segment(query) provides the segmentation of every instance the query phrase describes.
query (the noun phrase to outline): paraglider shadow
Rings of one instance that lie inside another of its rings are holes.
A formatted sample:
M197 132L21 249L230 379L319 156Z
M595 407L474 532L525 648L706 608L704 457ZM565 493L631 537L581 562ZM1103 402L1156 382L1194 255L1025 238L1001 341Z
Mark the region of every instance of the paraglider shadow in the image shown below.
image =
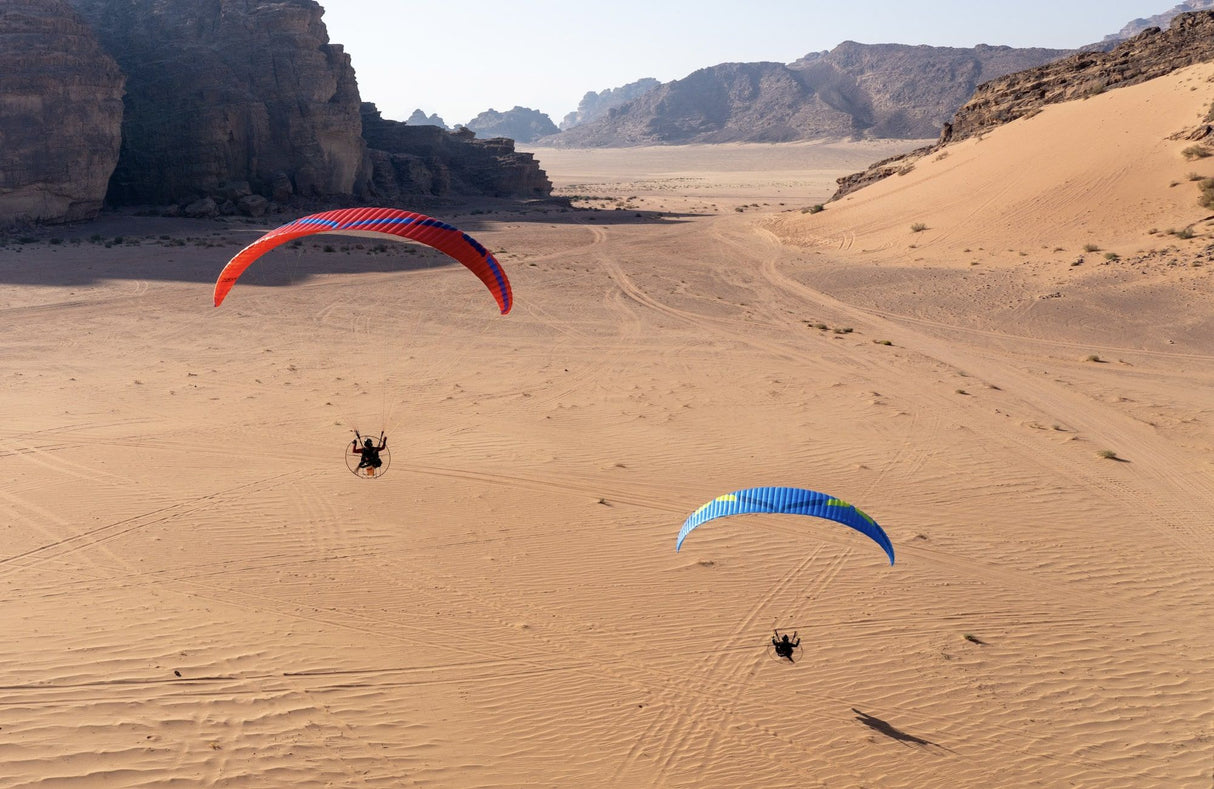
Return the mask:
M171 240L162 239L153 221L146 220L141 234L127 231L125 243L138 246L143 254L131 256L124 246L89 241L89 225L59 231L68 240L53 246L43 241L0 246L0 284L76 287L95 285L107 280L135 280L213 284L225 261L262 233L263 229L201 225L196 231L182 230ZM310 239L285 245L240 279L243 286L280 287L302 284L322 275L409 272L460 266L458 262L444 254L417 244L383 244L360 238L342 237ZM38 266L29 265L28 252L43 254Z
M903 731L890 724L886 721L854 708L850 708L856 715L856 720L873 730L897 741L910 745L916 745L939 748L943 750L949 750L935 743Z

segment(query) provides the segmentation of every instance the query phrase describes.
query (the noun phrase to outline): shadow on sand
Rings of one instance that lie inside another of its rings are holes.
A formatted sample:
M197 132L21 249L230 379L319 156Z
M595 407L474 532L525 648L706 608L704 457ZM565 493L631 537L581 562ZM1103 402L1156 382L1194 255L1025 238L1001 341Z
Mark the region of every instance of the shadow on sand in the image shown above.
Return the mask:
M266 231L324 208L292 209L257 219L238 217L202 219L144 216L128 212L107 212L92 222L0 232L0 284L81 287L112 279L213 283L227 260ZM453 259L420 244L332 235L315 236L274 250L265 262L272 265L253 266L241 279L242 285L285 286L298 284L320 274L367 273L416 270L459 265ZM500 223L540 223L565 226L662 225L685 221L693 215L648 211L571 208L559 201L502 203L414 208L451 224L472 235Z
M900 730L884 720L863 712L853 707L852 711L856 714L856 720L873 730L890 738L908 745L916 745L939 748L943 750L950 750L933 742Z

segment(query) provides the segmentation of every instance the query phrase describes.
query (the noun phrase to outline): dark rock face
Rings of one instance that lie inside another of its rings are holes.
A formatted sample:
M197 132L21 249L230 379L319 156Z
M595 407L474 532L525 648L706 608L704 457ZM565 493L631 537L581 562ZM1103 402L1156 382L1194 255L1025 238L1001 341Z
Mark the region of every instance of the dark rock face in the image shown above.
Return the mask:
M69 0L97 32L104 48L115 57L127 77L121 156L111 182L108 199L116 204L188 202L234 181L248 182L254 192L268 196L288 182L292 192L308 197L357 193L365 151L359 120L359 98L353 69L341 46L329 44L320 5L312 0Z
M583 96L576 111L566 115L558 126L563 130L596 120L606 115L609 110L638 98L645 93L662 85L659 81L653 78L644 78L617 88L607 89L599 92L589 91Z
M123 78L115 61L103 52L93 33L63 0L4 0L0 5L0 226L20 222L59 222L91 219L100 211L110 176L118 160L122 111Z
M543 142L557 145L593 147L690 143L775 142L832 137L874 137L913 138L935 136L939 128L983 80L1062 57L1067 51L981 46L968 49L901 45L869 45L845 42L829 52L811 54L791 64L769 63L730 63L699 70L685 78L652 89L632 101L608 110L606 117L574 127Z
M505 137L520 142L531 142L541 137L554 134L559 130L547 115L537 110L517 106L504 113L491 109L478 115L466 124L467 128L486 137Z
M1178 14L1167 31L1151 28L1107 51L1082 51L1046 65L1006 75L982 84L943 129L937 144L871 165L867 170L840 178L833 200L896 172L951 141L961 140L1033 113L1046 105L1091 96L1109 89L1140 83L1197 63L1214 60L1214 10Z
M363 133L368 144L371 175L370 196L378 200L395 200L413 195L433 196L466 195L523 198L551 195L552 184L531 153L515 152L513 140L504 138L479 140L471 130L448 132L431 125L414 125L383 119L374 104L364 103L362 107Z

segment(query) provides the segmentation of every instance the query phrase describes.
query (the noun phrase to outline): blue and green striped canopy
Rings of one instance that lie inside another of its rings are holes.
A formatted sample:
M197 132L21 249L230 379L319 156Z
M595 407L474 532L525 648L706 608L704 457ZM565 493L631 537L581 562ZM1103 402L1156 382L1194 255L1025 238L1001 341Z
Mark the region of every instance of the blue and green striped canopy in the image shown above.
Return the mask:
M872 539L886 552L892 565L894 561L894 551L891 541L884 531L871 517L847 502L826 494L806 489L787 487L756 487L742 490L720 496L700 507L687 518L678 535L676 546L677 552L689 533L703 523L721 517L752 513L798 514L817 517L837 522L856 530Z

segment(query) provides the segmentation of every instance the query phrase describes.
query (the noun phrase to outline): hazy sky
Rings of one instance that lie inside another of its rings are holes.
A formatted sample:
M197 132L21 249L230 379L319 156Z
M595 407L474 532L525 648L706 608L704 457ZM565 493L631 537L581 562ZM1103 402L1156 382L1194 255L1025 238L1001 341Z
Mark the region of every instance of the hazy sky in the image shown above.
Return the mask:
M404 120L417 108L440 115L449 125L464 123L488 108L504 111L518 105L546 112L555 124L575 108L586 91L600 91L650 76L664 82L682 78L697 69L725 62L792 61L808 53L832 49L843 41L970 47L980 43L1021 47L1076 48L1118 31L1130 20L1164 13L1180 0L933 0L730 0L603 0L591 4L568 0L461 0L418 2L411 0L320 0L331 42L344 45L352 59L363 100L374 102L387 119Z

